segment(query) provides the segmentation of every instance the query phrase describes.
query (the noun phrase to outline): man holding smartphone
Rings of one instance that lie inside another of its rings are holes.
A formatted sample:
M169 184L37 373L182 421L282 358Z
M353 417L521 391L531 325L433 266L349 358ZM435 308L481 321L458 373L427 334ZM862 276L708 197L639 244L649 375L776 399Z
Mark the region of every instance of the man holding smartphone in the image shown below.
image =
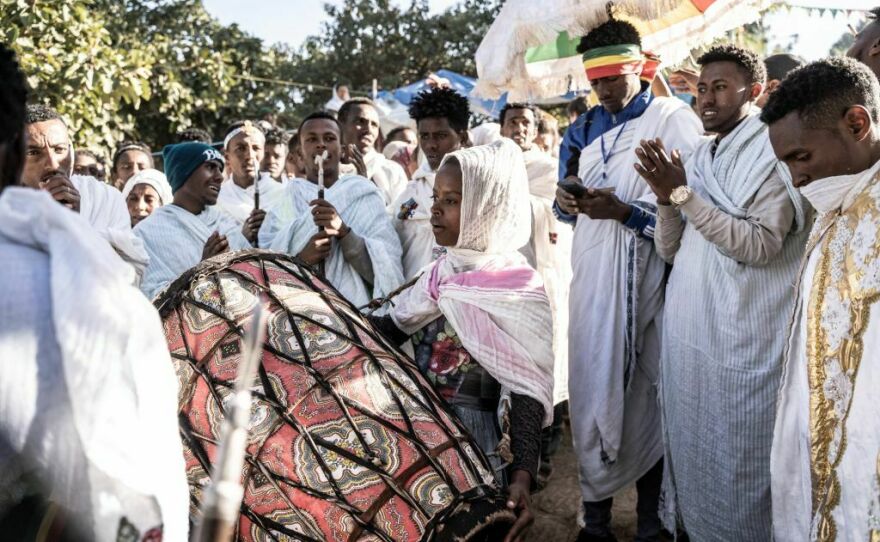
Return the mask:
M555 209L559 219L574 226L569 334L569 389L573 438L578 457L585 525L577 541L614 541L610 526L613 494L634 482L638 489L638 541L659 540L661 528L658 513L663 451L657 393L660 346L659 320L662 313L665 265L652 247L657 199L634 169L635 151L640 141L660 137L687 156L697 143L703 130L695 114L680 100L652 96L648 83L640 79L645 60L638 32L631 24L613 19L585 35L579 46L590 83L601 103L580 117L566 133L560 159L560 178L564 179L557 191Z

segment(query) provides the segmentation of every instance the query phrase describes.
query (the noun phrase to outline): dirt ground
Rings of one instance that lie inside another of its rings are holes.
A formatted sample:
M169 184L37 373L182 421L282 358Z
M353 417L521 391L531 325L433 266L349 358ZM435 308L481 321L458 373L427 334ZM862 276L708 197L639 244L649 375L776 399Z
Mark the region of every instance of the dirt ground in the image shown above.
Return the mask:
M566 426L562 446L553 459L554 470L545 489L533 496L533 503L536 513L536 520L527 537L528 542L572 542L578 534L577 520L580 498L577 476L576 462L572 447L569 427ZM635 513L636 497L635 487L632 486L621 492L614 501L612 526L619 541L624 542L633 540L636 530L636 517Z

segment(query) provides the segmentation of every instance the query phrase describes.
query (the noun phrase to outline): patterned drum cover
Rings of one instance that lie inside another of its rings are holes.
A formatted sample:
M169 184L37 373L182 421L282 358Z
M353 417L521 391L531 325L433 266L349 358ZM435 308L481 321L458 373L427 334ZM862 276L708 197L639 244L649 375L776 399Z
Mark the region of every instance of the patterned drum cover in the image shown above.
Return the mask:
M256 250L218 256L185 273L156 300L180 384L180 417L194 521L199 522L199 507L217 455L226 402L231 395L242 350L242 334L261 295L269 308L268 329L253 393L246 464L241 476L245 493L237 532L239 540L372 541L499 540L514 519L497 488L487 460L410 360L385 340L338 292L288 256Z

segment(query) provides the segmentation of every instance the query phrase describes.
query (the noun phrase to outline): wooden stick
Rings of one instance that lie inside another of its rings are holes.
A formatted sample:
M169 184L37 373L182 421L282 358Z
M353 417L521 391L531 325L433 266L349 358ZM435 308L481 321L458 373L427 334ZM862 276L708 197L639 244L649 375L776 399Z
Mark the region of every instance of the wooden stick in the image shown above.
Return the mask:
M268 314L264 307L262 298L258 298L250 323L243 336L243 352L237 374L234 390L223 424L217 460L212 469L211 477L212 481L206 492L202 507L202 520L198 527L194 541L199 542L231 542L234 538L244 491L241 481L241 474L246 454L251 405L251 387L261 358Z

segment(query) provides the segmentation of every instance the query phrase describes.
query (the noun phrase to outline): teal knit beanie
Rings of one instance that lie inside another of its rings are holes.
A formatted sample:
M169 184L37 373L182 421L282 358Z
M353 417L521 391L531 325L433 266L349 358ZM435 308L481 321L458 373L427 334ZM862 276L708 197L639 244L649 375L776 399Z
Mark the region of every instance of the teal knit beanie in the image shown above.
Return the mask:
M217 161L221 164L221 168L225 167L225 162L222 154L211 146L200 142L184 142L176 144L167 145L163 150L164 172L174 193L181 188L196 169L204 163L213 160Z

